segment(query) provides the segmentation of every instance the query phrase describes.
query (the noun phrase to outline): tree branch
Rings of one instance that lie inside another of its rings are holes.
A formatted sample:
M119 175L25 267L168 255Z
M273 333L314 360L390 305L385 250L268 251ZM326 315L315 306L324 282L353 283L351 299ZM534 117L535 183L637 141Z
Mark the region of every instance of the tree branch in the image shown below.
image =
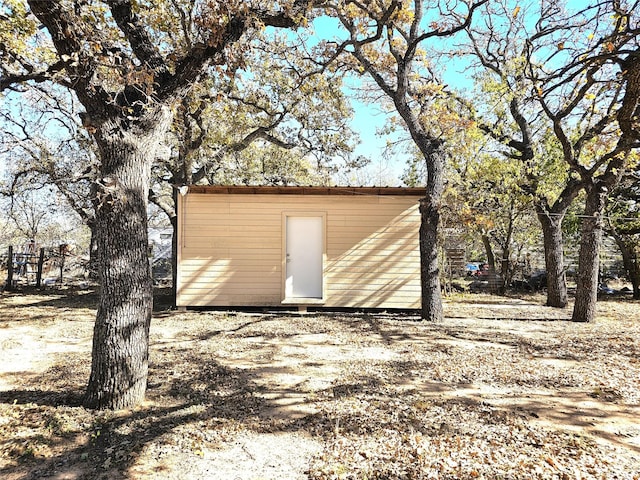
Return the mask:
M139 60L153 70L160 79L168 75L168 70L166 61L160 53L153 40L144 27L140 25L138 16L132 12L131 0L110 0L107 2L110 7L111 13L118 26L127 39L134 53Z

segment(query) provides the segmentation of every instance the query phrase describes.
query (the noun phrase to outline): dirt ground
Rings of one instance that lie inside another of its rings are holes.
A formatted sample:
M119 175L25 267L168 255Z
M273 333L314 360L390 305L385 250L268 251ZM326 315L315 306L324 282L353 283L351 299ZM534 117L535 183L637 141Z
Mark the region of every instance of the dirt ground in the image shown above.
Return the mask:
M640 303L623 298L600 302L597 322L579 325L568 321L571 311L544 308L542 295L520 299L468 294L446 299L446 320L440 324L427 324L408 314L245 312L169 311L161 298L152 324L148 401L135 409L113 412L90 412L79 406L89 371L95 296L90 290L0 295L0 478L9 479L336 479L521 479L639 479L640 471Z

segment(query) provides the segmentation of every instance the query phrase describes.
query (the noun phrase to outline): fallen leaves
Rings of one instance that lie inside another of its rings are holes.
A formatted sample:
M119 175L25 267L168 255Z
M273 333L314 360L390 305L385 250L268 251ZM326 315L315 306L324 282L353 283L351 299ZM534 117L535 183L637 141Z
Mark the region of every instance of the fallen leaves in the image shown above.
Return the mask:
M585 397L595 421L606 421L609 412L638 411L640 368L640 325L634 304L606 303L607 314L593 324L578 325L558 319L558 311L531 304L494 306L491 302L477 304L448 302L448 318L441 324L420 323L401 315L312 315L304 316L229 314L214 312L190 312L164 316L154 322L151 344L149 402L144 408L113 414L93 414L69 400L79 396L88 374L88 350L50 354L46 371L4 372L2 379L14 385L0 394L0 475L23 473L25 477L50 476L62 466L83 470L88 478L124 478L131 470L146 472L144 478L202 478L207 466L241 436L247 438L267 432L282 435L282 441L300 442L290 435L302 432L320 444L305 473L291 470L289 478L334 479L410 479L511 478L562 479L639 478L640 460L636 451L623 445L640 438L639 428L621 424L610 437L599 437L595 427L588 436L584 418L569 423ZM90 332L91 322L77 321L71 328L52 306L15 309L3 304L3 334L15 327L10 318L24 311L35 317L17 321L15 335L0 343L2 353L17 354L33 326L33 334L74 344ZM298 401L316 413L288 418L286 409L271 417L277 392L294 392ZM288 374L296 383L282 385ZM254 478L268 477L256 469Z

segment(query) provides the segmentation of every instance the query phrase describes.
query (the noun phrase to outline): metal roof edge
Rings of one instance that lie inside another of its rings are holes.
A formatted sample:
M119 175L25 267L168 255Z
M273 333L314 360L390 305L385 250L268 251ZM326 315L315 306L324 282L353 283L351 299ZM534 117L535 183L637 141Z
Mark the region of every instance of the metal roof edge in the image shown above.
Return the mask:
M270 194L293 195L382 195L409 196L425 196L427 190L423 187L370 187L334 186L330 187L314 186L257 186L235 185L203 186L201 185L188 185L188 193L211 194Z

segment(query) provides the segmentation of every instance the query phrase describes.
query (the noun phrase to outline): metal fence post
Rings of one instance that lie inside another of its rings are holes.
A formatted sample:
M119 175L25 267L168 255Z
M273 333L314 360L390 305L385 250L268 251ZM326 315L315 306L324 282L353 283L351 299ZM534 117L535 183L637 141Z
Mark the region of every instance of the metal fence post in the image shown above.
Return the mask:
M37 265L36 282L36 288L41 288L41 284L43 268L44 260L45 249L44 248L40 248L39 256Z
M8 266L7 282L5 288L8 291L12 291L13 287L13 266L14 262L13 257L13 246L8 246L8 251L7 268Z

